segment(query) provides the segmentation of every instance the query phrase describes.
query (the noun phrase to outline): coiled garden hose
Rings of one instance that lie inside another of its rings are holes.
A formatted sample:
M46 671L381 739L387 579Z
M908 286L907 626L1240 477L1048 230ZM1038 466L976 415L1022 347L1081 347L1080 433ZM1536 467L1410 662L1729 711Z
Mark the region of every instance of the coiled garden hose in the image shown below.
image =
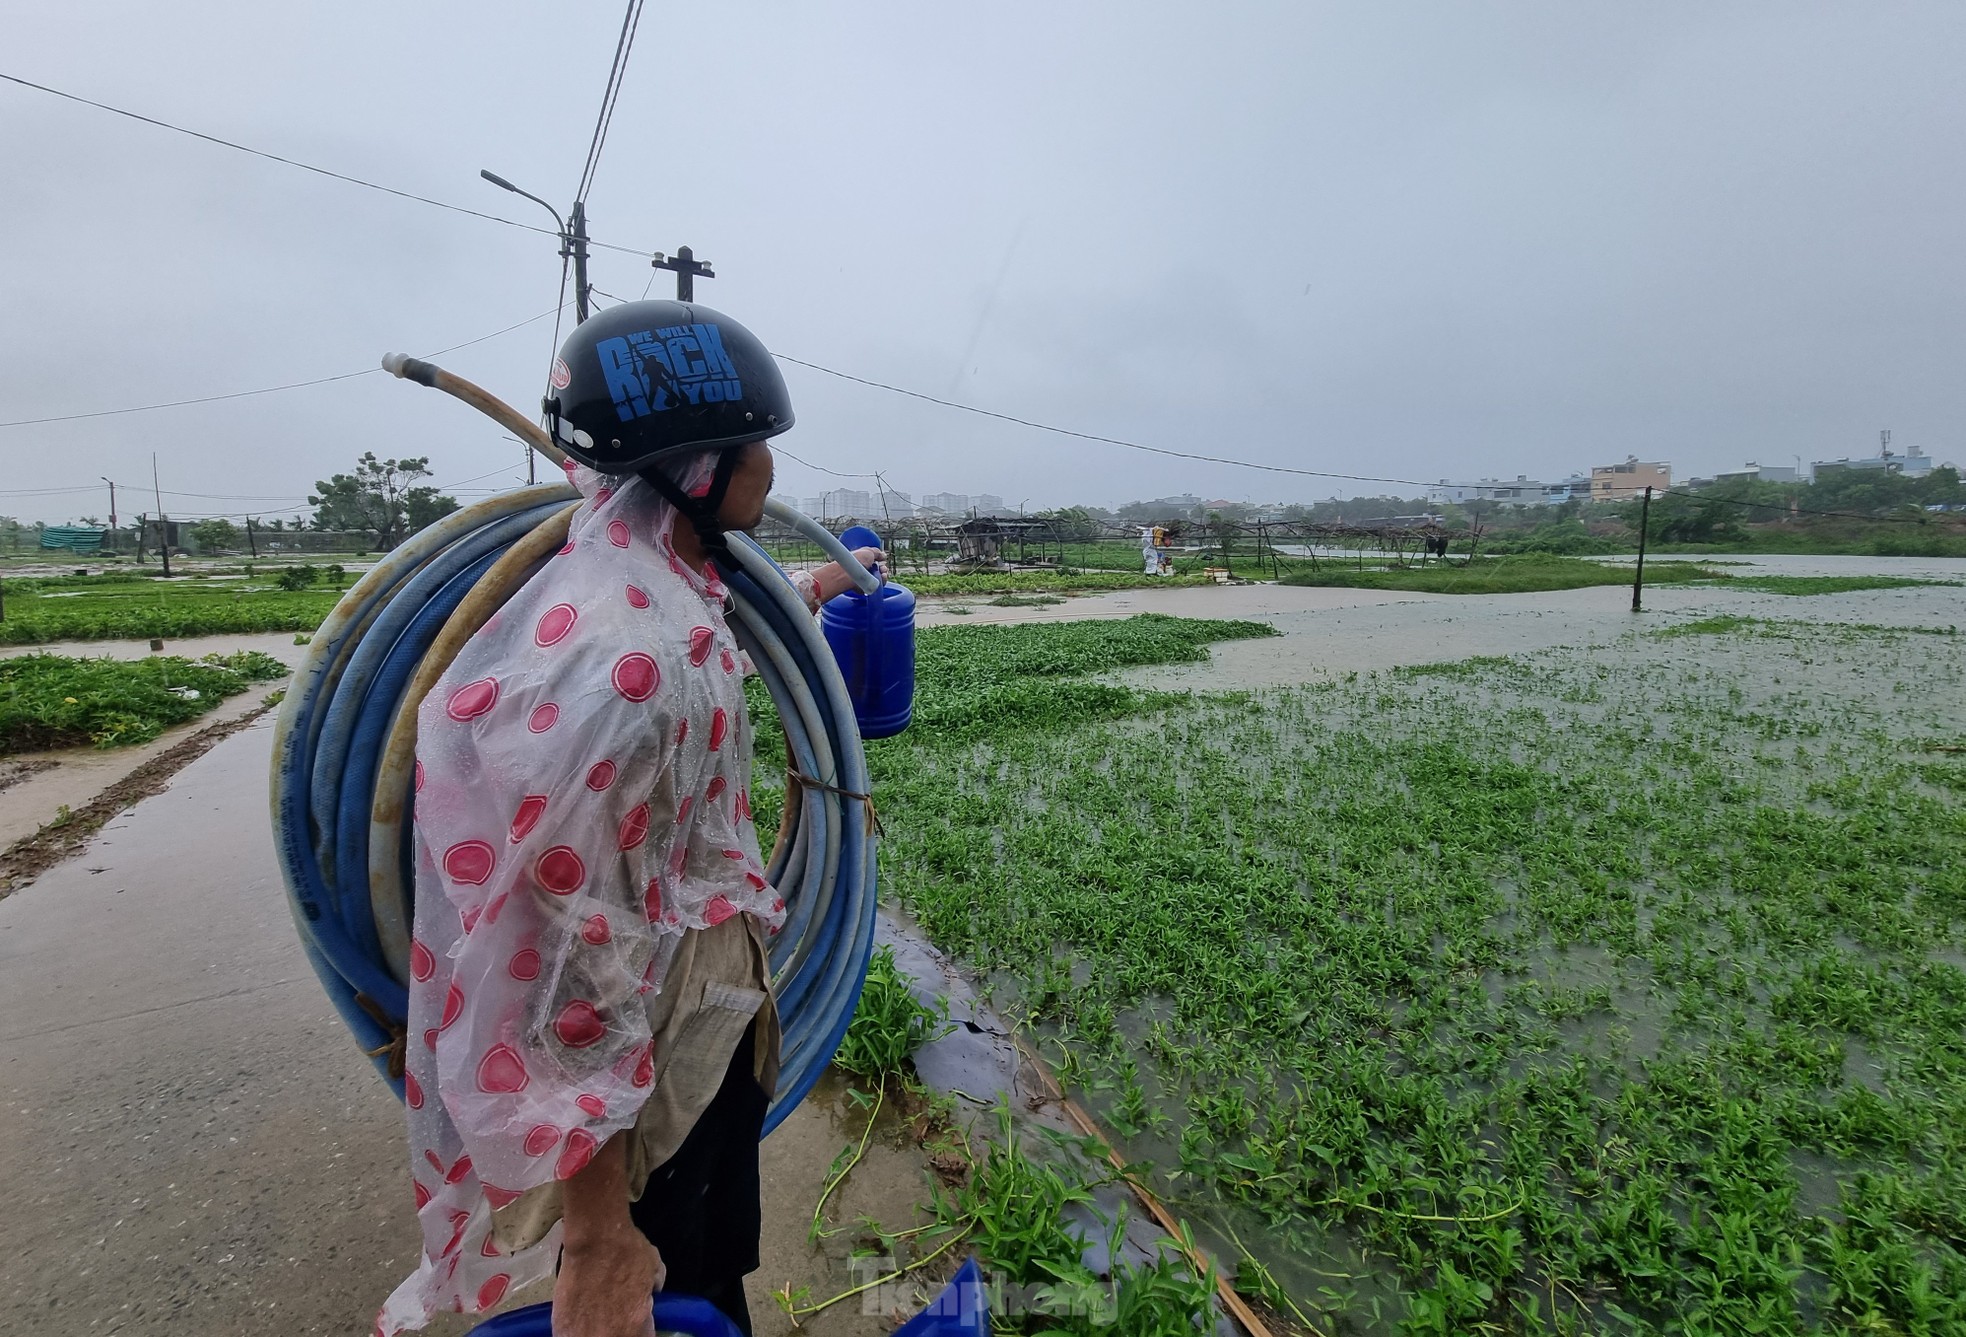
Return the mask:
M568 485L545 485L503 494L447 516L392 551L352 587L314 635L278 715L271 782L273 824L289 902L307 959L357 1041L400 1096L414 886L410 828L417 706L463 645L560 547L579 498ZM769 949L783 1033L780 1083L764 1127L769 1131L805 1096L835 1052L854 1011L872 950L876 893L872 810L864 752L845 684L814 619L775 563L748 536L731 537L736 569L723 573L734 603L729 622L777 707L798 784L789 782L781 835L767 874L788 903L787 921ZM830 534L806 516L773 502L767 511L817 543L869 593L879 585ZM445 389L448 373L407 360L390 370Z

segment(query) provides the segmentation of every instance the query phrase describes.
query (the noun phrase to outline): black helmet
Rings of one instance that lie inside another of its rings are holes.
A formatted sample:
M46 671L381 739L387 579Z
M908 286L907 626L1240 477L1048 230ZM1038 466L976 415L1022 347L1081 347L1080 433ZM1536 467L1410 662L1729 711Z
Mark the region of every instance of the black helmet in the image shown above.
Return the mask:
M733 446L774 436L792 427L794 418L785 384L774 358L743 325L704 305L664 300L623 303L598 312L568 335L551 370L552 391L544 402L546 430L567 453L597 471L613 474L636 473L674 453Z

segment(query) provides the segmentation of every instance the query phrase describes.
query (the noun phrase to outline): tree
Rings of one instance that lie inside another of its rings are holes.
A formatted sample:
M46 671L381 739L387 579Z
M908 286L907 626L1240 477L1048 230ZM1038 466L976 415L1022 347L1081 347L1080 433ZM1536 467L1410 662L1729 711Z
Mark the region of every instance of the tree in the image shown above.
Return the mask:
M1738 542L1747 536L1742 524L1743 510L1724 498L1701 495L1697 497L1667 491L1653 496L1649 513L1649 540L1656 543L1690 543L1697 544ZM1644 507L1641 501L1624 502L1626 522L1635 533Z
M1065 542L1090 542L1099 538L1099 523L1085 506L1075 506L1037 512L1032 518L1046 522L1050 526L1052 537Z
M307 502L315 508L314 527L320 530L366 531L374 534L378 549L392 548L424 523L457 508L457 501L415 481L430 476L427 457L383 460L366 451L358 460L354 474L337 474L327 481L318 481ZM428 517L420 523L412 516L412 498L416 514Z
M224 519L204 519L192 525L191 535L201 552L210 553L237 546L239 539L238 529L229 521Z
M405 508L408 531L414 533L443 517L460 509L460 503L453 497L440 494L435 487L417 486L408 489L405 494Z

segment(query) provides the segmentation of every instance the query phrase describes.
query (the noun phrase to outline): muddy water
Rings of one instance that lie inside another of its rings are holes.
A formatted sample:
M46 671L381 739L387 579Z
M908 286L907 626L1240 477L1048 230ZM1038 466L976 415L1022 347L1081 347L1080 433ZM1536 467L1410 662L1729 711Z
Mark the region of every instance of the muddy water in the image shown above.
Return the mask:
M1206 663L1142 668L1119 675L1136 686L1217 691L1306 683L1336 674L1568 647L1608 646L1638 631L1655 630L1700 617L1726 614L1768 619L1915 627L1966 626L1966 586L1932 585L1825 595L1795 596L1729 589L1723 585L1651 586L1644 591L1644 613L1632 614L1628 587L1611 586L1528 594L1452 596L1258 585L1135 593L1128 611L1265 620L1284 633L1279 638L1218 644ZM1810 558L1809 562L1865 562L1866 568L1823 571L1792 566L1761 572L1737 567L1735 574L1890 574L1966 581L1966 561ZM1062 611L1077 603L1104 605L1111 595L1045 610L1001 609L992 612Z

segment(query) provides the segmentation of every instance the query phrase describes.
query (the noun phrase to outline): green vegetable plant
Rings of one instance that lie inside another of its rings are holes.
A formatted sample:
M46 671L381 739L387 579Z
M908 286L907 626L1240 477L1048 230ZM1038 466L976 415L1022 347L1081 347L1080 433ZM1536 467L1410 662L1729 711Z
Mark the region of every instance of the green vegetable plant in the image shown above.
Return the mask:
M1205 657L1212 641L1269 629L1144 618L1110 622L933 628L920 635L916 726L868 748L885 826L880 875L932 939L976 971L1180 1216L1241 1240L1238 1262L1324 1332L1955 1333L1966 1323L1966 772L1952 751L1966 734L1966 667L1945 629L1735 621L1603 646L1343 677L1305 687L1213 696L1138 690L1111 680L1116 668ZM1047 1214L1059 1191L1002 1153L947 1209L1005 1269L1088 1294Z
M81 659L49 654L26 654L0 660L0 755L83 745L106 748L148 742L170 726L196 718L257 682L286 677L288 670L280 662L258 651L193 661L173 656L153 656L137 660Z

